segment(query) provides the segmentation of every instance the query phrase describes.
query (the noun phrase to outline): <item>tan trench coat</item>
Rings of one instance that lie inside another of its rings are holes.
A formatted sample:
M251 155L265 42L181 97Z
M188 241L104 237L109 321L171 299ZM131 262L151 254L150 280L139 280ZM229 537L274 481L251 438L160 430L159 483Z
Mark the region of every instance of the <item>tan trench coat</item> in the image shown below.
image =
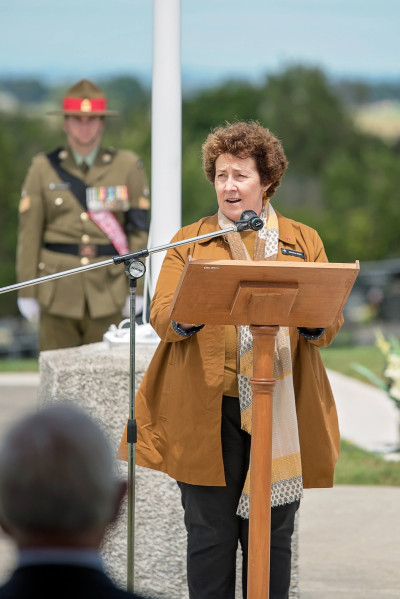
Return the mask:
M191 484L225 486L221 441L221 407L224 376L225 340L223 326L207 326L189 338L182 337L173 330L168 314L170 303L187 257L220 260L231 258L229 247L222 237L170 249L164 261L151 307L151 323L161 339L136 396L136 415L138 427L138 440L136 450L136 464L165 472L177 480ZM304 487L330 487L333 483L333 473L339 450L339 432L335 404L318 348L330 344L342 324L342 317L336 326L327 329L318 341L307 341L294 327L290 331L294 381L303 473ZM299 261L303 259L282 254L281 247L304 252L307 261L327 261L323 245L315 230L279 215L279 260ZM207 233L219 229L215 215L181 229L173 239L179 240ZM126 433L123 434L118 455L120 459L127 459Z

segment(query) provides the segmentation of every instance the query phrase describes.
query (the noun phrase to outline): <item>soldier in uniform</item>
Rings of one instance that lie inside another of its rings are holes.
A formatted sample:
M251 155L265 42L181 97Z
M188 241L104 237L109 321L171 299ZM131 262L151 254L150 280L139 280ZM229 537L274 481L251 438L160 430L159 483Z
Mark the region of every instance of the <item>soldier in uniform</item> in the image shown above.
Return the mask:
M132 152L100 147L106 117L117 113L107 109L107 102L103 91L88 80L82 80L69 89L64 97L62 110L52 113L63 115L67 145L48 154L42 153L34 157L23 186L19 209L19 226L17 256L17 281L24 281L81 266L146 247L148 228L149 192L142 161ZM18 306L23 316L32 321L40 321L39 350L65 348L100 341L111 323L119 323L129 300L128 280L122 266L110 265L22 289L19 293ZM142 298L139 280L136 312L140 312Z

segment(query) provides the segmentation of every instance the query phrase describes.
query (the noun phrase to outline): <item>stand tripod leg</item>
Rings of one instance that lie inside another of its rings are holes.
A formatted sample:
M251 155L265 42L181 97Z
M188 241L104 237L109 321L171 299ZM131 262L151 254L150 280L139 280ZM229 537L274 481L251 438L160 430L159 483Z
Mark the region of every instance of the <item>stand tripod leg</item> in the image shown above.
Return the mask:
M136 299L136 291L137 283L136 279L130 278L129 282L130 296L130 373L129 396L129 415L127 431L128 453L128 496L127 551L127 589L133 593L134 588L134 541L135 519L135 452L137 437L135 414L135 325Z
M253 398L252 431L250 473L250 511L248 561L248 599L269 599L270 547L271 501L272 434L272 406L273 392L276 381L273 377L275 339L279 326L250 326L253 337L253 375L251 383Z

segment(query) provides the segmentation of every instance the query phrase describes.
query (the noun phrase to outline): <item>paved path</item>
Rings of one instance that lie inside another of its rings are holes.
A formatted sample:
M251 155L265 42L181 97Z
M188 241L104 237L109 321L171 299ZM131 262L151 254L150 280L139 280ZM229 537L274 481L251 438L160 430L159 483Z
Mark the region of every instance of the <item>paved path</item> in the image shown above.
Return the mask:
M399 440L398 436L397 411L393 403L382 390L333 371L328 371L328 374L337 406L340 428L342 437L367 450L374 452L385 452L395 448Z
M400 487L337 486L333 489L306 490L302 503L299 521L299 555L300 593L301 599L377 599L398 599L400 595ZM396 412L384 393L331 371L329 375L337 403L342 436L367 449L376 451L392 447L396 441ZM38 375L18 375L0 375L0 437L8 425L37 404ZM0 583L4 580L13 563L15 555L13 546L5 537L0 535Z
M39 383L39 374L33 373L18 373L14 374L0 373L0 437L4 431L11 423L36 406L37 402L37 391Z
M0 437L3 435L5 430L15 421L22 416L36 407L37 403L37 393L39 382L39 375L34 373L18 373L14 374L2 373L0 376ZM6 574L10 571L14 562L15 554L13 545L0 529L0 582L6 578Z
M400 494L400 487L338 486L331 489L316 489L306 490L300 509L299 526L299 565L300 599L400 599L400 518L399 514Z

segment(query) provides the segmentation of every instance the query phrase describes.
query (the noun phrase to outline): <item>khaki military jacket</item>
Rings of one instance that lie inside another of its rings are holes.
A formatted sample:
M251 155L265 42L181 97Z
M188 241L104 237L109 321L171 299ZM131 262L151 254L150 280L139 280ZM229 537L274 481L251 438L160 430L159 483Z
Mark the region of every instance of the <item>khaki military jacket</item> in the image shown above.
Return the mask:
M196 259L226 260L231 258L229 246L222 237L172 248L166 255L151 306L151 323L161 339L137 393L135 406L138 429L138 440L136 448L136 464L165 472L177 480L192 484L221 486L225 484L221 442L221 406L224 380L225 338L223 326L206 325L202 330L188 338L179 335L173 328L169 314L170 304L185 263L189 255ZM327 328L320 339L313 341L306 340L294 327L290 329L293 374L303 470L304 487L328 487L333 485L333 473L339 450L339 433L336 409L328 379L318 349L331 343L342 323L341 317L337 325ZM278 215L279 225L279 260L325 262L327 258L320 238L314 229ZM173 240L181 240L218 230L217 214L180 230ZM121 459L127 459L127 446L124 432L118 454ZM303 252L305 258L282 254L282 248Z
M86 210L54 170L45 154L39 154L33 160L24 183L19 208L19 227L17 251L17 277L19 282L77 267L100 260L106 260L107 256L91 258L51 251L45 248L45 244L84 244L107 245L111 243L107 236L90 218ZM37 297L43 311L51 314L73 318L82 318L87 303L91 317L98 318L114 314L122 308L128 293L128 282L123 266L110 265L83 273L72 275L20 290L20 297ZM61 167L92 188L126 186L130 208L148 211L149 203L147 182L142 162L133 152L101 148L93 165L85 176L77 165L69 148L64 148L59 155ZM148 233L144 230L132 230L127 237L131 252L146 247ZM124 224L124 211L114 212L120 223Z

